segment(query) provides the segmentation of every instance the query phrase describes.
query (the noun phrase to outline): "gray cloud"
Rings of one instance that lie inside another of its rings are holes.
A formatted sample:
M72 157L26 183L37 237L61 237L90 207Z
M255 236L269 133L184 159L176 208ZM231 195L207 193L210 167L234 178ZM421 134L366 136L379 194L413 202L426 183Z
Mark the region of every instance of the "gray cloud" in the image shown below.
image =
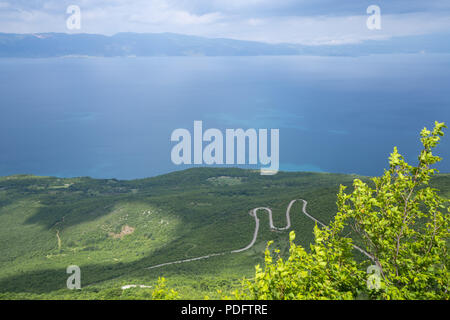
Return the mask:
M0 0L0 32L32 33L47 32L68 32L65 22L67 18L66 9L71 4L79 5L82 10L82 28L79 32L92 33L113 34L119 32L171 32L213 37L223 37L270 42L289 42L313 44L332 43L336 44L356 42L368 39L383 39L389 37L444 32L450 32L450 1L387 0L375 1L382 9L382 30L372 31L367 29L365 23L367 17L366 10L373 0L238 0L136 0L132 1L120 0L16 0L12 1Z

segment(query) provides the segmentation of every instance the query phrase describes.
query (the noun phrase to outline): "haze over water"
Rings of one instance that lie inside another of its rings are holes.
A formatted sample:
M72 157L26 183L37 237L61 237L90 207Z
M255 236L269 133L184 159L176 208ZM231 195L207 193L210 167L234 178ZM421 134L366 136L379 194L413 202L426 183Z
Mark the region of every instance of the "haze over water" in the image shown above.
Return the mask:
M356 57L198 57L104 58L4 59L0 59L0 176L27 173L65 177L80 176L127 179L147 177L185 168L173 165L170 158L172 131L178 128L192 129L194 120L202 120L204 128L257 128L280 128L280 170L354 173L378 176L387 165L387 158L395 144L411 163L419 150L418 133L423 126L432 127L434 120L450 122L450 55L421 54L417 55L380 55ZM450 172L450 132L436 151L445 159L438 167L442 172Z

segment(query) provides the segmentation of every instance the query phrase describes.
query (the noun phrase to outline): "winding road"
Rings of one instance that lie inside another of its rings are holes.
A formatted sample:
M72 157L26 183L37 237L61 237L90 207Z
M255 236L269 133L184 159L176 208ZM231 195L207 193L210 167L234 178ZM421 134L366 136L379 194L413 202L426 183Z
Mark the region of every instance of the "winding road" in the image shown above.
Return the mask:
M175 264L177 264L206 259L217 256L228 254L239 253L248 250L253 247L256 241L259 231L259 219L256 213L261 210L265 210L269 216L269 225L272 230L284 231L291 229L291 222L290 213L291 209L295 202L299 201L303 201L302 211L307 217L315 222L319 225L325 228L329 228L324 224L318 220L308 213L306 211L307 201L302 199L293 199L289 204L286 211L286 219L287 223L285 227L279 228L274 226L273 222L272 211L270 208L264 207L260 207L252 209L249 213L255 220L255 228L252 241L245 247L241 249L219 253L211 254L199 257L187 259L164 263L149 267L146 269L153 269ZM374 259L371 255L361 248L353 244L354 249L358 250L372 260Z

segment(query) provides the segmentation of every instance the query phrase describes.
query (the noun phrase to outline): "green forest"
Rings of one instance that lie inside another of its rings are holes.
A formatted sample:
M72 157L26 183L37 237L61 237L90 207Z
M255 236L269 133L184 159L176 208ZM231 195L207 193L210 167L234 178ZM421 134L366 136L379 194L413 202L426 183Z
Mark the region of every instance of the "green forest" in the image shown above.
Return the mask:
M280 172L273 176L261 176L259 171L233 168L194 168L145 179L131 180L44 177L29 175L0 177L0 299L323 299L416 299L431 298L448 299L448 200L450 196L450 174L438 174L431 166L440 159L431 153L442 135L443 124L438 124L433 131L422 131L421 139L424 146L417 167L408 164L395 150L387 161L384 175L376 179L356 175L301 172ZM275 228L286 227L286 207L294 198L307 200L307 213L330 227L321 227L303 213L301 201L294 203L291 212L291 228L287 230L270 229L268 215L262 211L258 212L259 230L255 244L250 249L235 253L230 252L246 247L251 241L255 230L255 219L249 214L253 208L267 207L272 209ZM372 292L363 287L370 275L364 270L370 266L363 255L351 246L357 245L369 252L375 265L386 266L381 283ZM81 271L81 289L69 290L66 282L69 276L65 269L72 265L79 266ZM401 273L407 269L414 269L417 264L426 269L422 278ZM219 254L204 259L152 268L157 265L212 254ZM424 258L419 252L421 243L431 245ZM401 236L388 234L397 227L401 229ZM391 252L401 252L392 260ZM403 197L404 192L410 194L407 202ZM315 286L319 278L324 286Z

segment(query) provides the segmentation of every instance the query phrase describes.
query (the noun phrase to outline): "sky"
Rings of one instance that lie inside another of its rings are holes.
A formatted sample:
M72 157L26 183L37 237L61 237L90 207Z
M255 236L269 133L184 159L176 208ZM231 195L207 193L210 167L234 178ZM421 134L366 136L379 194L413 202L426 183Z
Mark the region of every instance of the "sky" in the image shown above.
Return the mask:
M450 32L450 0L277 0L45 0L0 0L0 32L9 33L41 33L45 32L92 33L111 35L120 32L170 32L218 38L228 38L276 43L296 43L313 45L357 43L365 40ZM71 5L77 5L81 10L81 30L67 30L66 21L69 16L66 9ZM366 9L371 5L377 5L381 10L381 30L369 30L365 24L369 16Z

